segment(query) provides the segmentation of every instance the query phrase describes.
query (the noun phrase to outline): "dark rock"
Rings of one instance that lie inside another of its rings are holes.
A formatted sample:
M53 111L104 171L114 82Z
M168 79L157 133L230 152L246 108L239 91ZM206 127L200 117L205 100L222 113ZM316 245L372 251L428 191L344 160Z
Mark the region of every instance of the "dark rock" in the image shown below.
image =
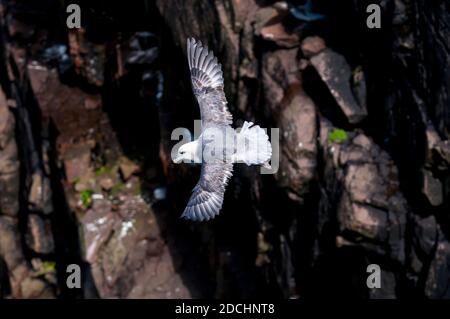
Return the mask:
M51 229L51 225L48 220L44 221L42 218L35 214L30 214L28 217L28 226L27 243L30 248L37 253L45 254L49 254L54 252L54 246L53 235Z
M29 224L27 241L33 253L49 253L49 219L56 232L54 257L63 264L77 256L79 247L86 263L82 296L109 298L270 297L346 296L376 298L449 297L448 199L450 186L449 167L449 36L447 3L426 1L386 0L382 2L383 25L390 26L388 33L354 27L365 23L367 2L349 0L345 6L331 1L294 1L282 2L247 0L208 1L157 0L120 8L110 4L87 6L83 21L86 29L67 31L64 27L64 11L58 20L44 2L18 0L3 2L1 42L7 67L0 70L0 79L10 101L5 103L0 97L0 267L6 270L13 298L53 296L49 282L63 298L81 295L66 289L64 279L55 280L54 274L42 274L43 262L22 252L23 227L18 227L19 198L25 200L20 217ZM199 174L190 167L172 167L170 156L172 128L190 125L198 109L191 90L185 57L186 37L193 36L212 48L223 66L226 96L237 127L244 120L251 120L263 126L280 128L281 167L275 176L259 176L255 167L237 167L227 191L223 213L214 223L198 225L180 223L178 217ZM382 288L366 289L367 263L378 263L382 270ZM118 182L119 174L98 174L100 166L119 165L120 157L139 158L139 164L120 167L120 176L126 183ZM134 138L146 135L138 121L161 132L140 150ZM157 31L154 35L121 28L125 15L133 12L132 23ZM91 194L92 204L82 205L80 191ZM335 99L349 121L340 118L340 110L329 110ZM46 204L51 196L58 215L43 216L53 208ZM64 32L69 32L69 55L64 44ZM14 127L13 117L3 105L12 107L18 124ZM44 20L45 29L37 27L35 22ZM19 183L19 163L21 170L23 183ZM86 292L88 286L99 293ZM239 224L233 214L239 211ZM321 6L315 12L311 4Z
M353 69L351 84L352 90L355 98L358 104L365 110L367 109L367 87L365 77L363 70L361 66L357 66L354 71Z
M6 173L0 175L0 191L2 195L0 198L0 212L5 215L12 216L17 216L18 211L19 207L18 199L20 186L18 172L18 164L16 161L16 172L12 173ZM0 155L0 161L4 162Z
M317 149L316 144L317 131L316 118L316 107L314 103L304 92L300 83L298 66L287 62L296 60L297 49L279 50L265 55L263 61L264 68L262 72L264 89L267 106L273 112L276 125L280 130L280 144L279 169L276 175L277 184L286 190L289 198L302 203L304 195L308 193L309 185L315 174Z
M125 63L133 65L152 65L158 57L159 51L154 39L156 37L152 34L147 32L138 32L130 41L130 45L131 51L126 58Z
M0 88L0 149L3 150L9 143L14 137L13 131L14 133L15 122L13 117L9 110L6 98L2 90Z
M423 193L427 198L432 206L438 206L442 204L443 200L443 187L441 182L437 178L433 177L432 173L431 172L427 170L423 170L422 172L423 176L423 182L422 191Z
M310 58L324 50L326 47L325 41L320 37L316 36L311 36L304 39L301 44L301 49L305 57Z
M10 16L10 20L8 24L8 32L12 37L16 37L28 39L32 37L35 33L35 29L31 26L25 23L21 22L21 21Z
M18 152L15 137L15 123L13 115L9 111L3 91L0 90L0 195L0 214L11 216L16 216L19 209L19 188L20 186Z
M105 44L95 44L87 40L86 41L85 29L81 28L79 29L72 29L69 33L69 48L70 55L75 66L76 72L86 79L87 83L97 86L103 85L104 79Z
M437 246L434 257L429 270L428 275L425 286L425 293L426 297L434 299L446 299L450 298L450 288L448 284L450 281L450 275L449 271L450 267L450 243L447 241L440 241Z
M290 48L298 46L300 43L299 35L295 32L291 32L287 30L283 22L284 18L286 17L286 13L281 12L271 7L266 7L258 10L255 14L255 34L260 36L267 41L271 41L277 44L278 46L286 48Z
M40 279L32 278L32 274L23 255L21 242L18 228L17 221L9 217L2 217L0 214L0 255L4 259L9 271L12 298L54 298L54 293L48 284Z
M91 110L100 108L102 104L100 97L96 96L90 96L85 99L84 105L87 110Z
M289 97L290 101L283 101L279 115L277 118L277 126L280 130L281 134L280 139L281 144L280 153L280 166L276 178L279 186L286 189L290 198L297 201L302 201L304 195L308 193L310 183L315 175L317 150L316 143L317 130L316 123L316 110L313 101L303 93L298 92Z
M52 198L52 194L50 182L49 178L45 176L40 172L37 172L32 175L31 180L31 184L29 193L28 197L28 201L30 205L30 209L36 211L40 211L46 214L52 213L53 209Z
M450 141L446 140L447 141L440 141L435 145L434 150L434 155L437 159L436 168L443 171L447 171L450 167Z
M327 187L330 191L337 193L328 195L330 198L339 197L337 211L341 236L346 240L362 246L403 264L405 260L405 244L404 239L406 227L406 218L407 210L406 201L399 188L398 175L397 170L389 156L369 138L363 134L358 134L342 144L331 142L326 138L328 133L321 132L321 143L325 143L326 155L325 159L329 164L325 167L336 171L332 173L334 177L328 181L334 185L341 185L337 188ZM321 128L329 133L330 127L325 121ZM386 245L390 247L386 250L382 247Z
M418 219L415 226L414 231L414 236L413 238L417 245L417 247L422 255L428 258L434 253L439 239L439 227L434 216L432 215L425 218ZM426 261L426 258L421 258L425 261Z
M277 23L270 25L266 26L261 29L261 36L266 40L274 42L281 47L290 48L295 47L299 45L299 37L295 34L289 34L285 29L281 23Z
M369 299L396 299L397 297L396 290L397 284L396 273L392 272L385 269L381 269L381 287L377 288L369 289Z
M0 195L0 259L4 260L8 270L12 297L18 298L25 297L54 297L53 292L49 290L49 286L43 281L39 287L27 284L30 282L35 282L39 280L30 279L31 273L23 254L17 217L19 210L19 198L20 184L18 151L15 136L15 120L8 108L4 93L0 89Z
M331 93L342 110L347 117L349 122L353 124L358 123L364 119L367 115L367 110L365 109L365 105L359 105L354 96L350 85L352 77L352 72L344 57L330 49L328 48L310 58L311 63L315 68L324 82L328 87Z
M13 270L20 265L25 262L22 252L19 234L17 231L17 220L9 217L0 216L0 228L2 232L2 235L0 239L0 253L4 259L9 269Z
M137 173L140 169L139 165L136 164L129 159L125 157L121 157L119 160L119 168L122 175L125 181L129 179L133 174Z
M291 63L288 61L295 61L298 49L293 49L283 50L285 49L266 53L263 58L262 83L264 87L264 92L266 103L266 107L272 112L277 113L279 108L282 108L281 104L284 98L286 105L301 88L299 77L300 73L297 64Z

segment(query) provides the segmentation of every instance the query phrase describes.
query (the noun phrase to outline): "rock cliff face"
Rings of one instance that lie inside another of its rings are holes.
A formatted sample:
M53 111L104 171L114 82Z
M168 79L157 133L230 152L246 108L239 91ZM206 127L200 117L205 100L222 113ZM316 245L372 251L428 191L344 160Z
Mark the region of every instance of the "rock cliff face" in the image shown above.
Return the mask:
M302 13L304 1L272 1L244 0L206 1L162 0L137 2L129 7L120 2L105 4L79 1L83 16L83 29L69 31L65 25L65 8L57 1L4 1L1 12L0 119L0 297L146 298L239 297L307 298L339 295L355 298L450 298L449 131L450 117L449 4L444 1L381 0L382 29L366 28L366 5L377 1L314 1L315 18L306 19ZM194 224L178 219L200 172L195 168L171 163L172 130L177 127L193 128L193 120L200 116L190 87L184 42L191 35L213 49L223 66L227 98L236 128L248 119L268 128L279 128L272 133L272 140L279 140L279 164L276 174L262 176L257 169L237 165L226 194L224 207L219 218L207 224ZM82 289L66 288L66 266L76 263L82 267ZM378 264L383 272L381 289L367 289L367 265Z

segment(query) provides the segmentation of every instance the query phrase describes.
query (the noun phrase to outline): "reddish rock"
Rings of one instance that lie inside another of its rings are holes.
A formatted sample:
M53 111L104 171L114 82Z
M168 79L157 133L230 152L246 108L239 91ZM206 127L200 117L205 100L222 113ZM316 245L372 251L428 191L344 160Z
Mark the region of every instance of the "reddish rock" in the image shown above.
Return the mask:
M32 175L31 180L31 184L29 193L28 197L28 201L31 209L35 211L40 211L47 214L51 213L53 211L52 196L50 181L48 177L44 176L42 172L38 171Z
M9 111L6 98L2 90L0 88L0 149L4 149L14 137L13 133L15 125L15 121L13 116L11 112Z
M78 29L72 29L69 33L69 51L76 68L76 72L86 79L87 83L97 86L102 86L104 81L103 75L104 77L105 46L104 44L95 44L87 40L85 36L86 31L82 28Z
M309 189L309 184L315 175L317 150L316 143L317 130L316 123L316 111L315 106L312 100L302 92L293 93L289 101L282 102L280 113L277 119L277 126L280 130L280 166L276 176L277 181L279 185L287 190L290 197L294 200L302 202L304 194L308 193Z
M73 146L67 150L64 154L64 163L67 180L69 183L73 183L80 180L80 179L84 179L88 176L93 173L93 169L91 165L91 149L89 145L82 145Z
M93 206L83 219L83 227L85 236L84 240L86 244L85 253L86 258L91 264L94 280L100 296L104 298L187 298L191 297L175 268L173 258L169 249L162 239L160 231L153 212L140 196L123 195L119 207L120 213L111 213L111 207L109 201L103 200L95 201Z
M125 181L129 179L132 175L140 171L140 166L133 162L129 159L125 157L121 157L119 160L119 168L122 175Z
M35 214L30 214L28 217L28 225L27 244L34 252L42 254L49 254L54 252L54 246L53 235L51 229L51 224L49 220L44 220L39 216Z
M15 123L13 115L8 109L4 93L0 90L0 195L0 214L11 216L17 216L19 208L19 189L20 185L18 151L15 136Z
M300 43L298 34L292 33L288 33L282 23L277 23L265 26L261 30L261 36L266 40L274 42L281 47L290 48L298 46Z
M255 31L254 31L256 35L260 35L264 40L275 42L278 46L286 48L290 48L298 46L300 43L299 35L294 32L289 32L286 28L283 23L286 14L279 11L272 7L266 7L260 9L256 12L254 17Z
M264 55L262 65L262 81L264 89L264 94L267 108L272 112L276 112L283 100L289 101L291 98L285 96L290 95L299 88L300 79L299 81L300 74L298 64L291 62L296 61L297 49L283 49L272 52L268 52Z
M100 108L102 104L101 99L99 96L90 96L86 97L84 102L84 106L87 110L91 110Z
M316 108L314 102L304 93L300 83L298 65L288 61L296 61L297 49L281 50L269 53L263 59L263 83L267 106L273 112L276 125L280 130L280 166L276 176L278 185L286 189L290 198L296 201L302 202L304 194L308 193L310 181L314 178L317 152L316 143L317 130L316 121Z
M325 49L326 47L325 41L320 37L316 36L311 36L304 39L301 44L301 49L305 57L309 58L319 53Z
M100 177L99 183L103 190L108 191L112 189L115 184L114 180L111 177L105 176L101 178Z
M111 211L111 203L107 200L94 200L92 207L82 219L84 238L84 258L91 263L95 262L98 258L97 253L101 246L107 241L110 236L114 226L118 219L117 215L113 214Z

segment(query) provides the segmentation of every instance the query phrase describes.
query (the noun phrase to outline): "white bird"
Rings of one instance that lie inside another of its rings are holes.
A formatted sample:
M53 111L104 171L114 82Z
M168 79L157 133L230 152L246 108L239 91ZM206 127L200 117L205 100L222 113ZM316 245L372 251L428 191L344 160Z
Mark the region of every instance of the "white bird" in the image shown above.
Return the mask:
M238 132L231 127L232 117L227 108L227 103L223 88L223 75L221 67L213 53L199 41L192 38L187 40L187 54L190 71L193 92L200 106L201 120L201 133L198 139L180 146L174 162L189 161L202 162L200 178L181 217L196 221L210 220L220 213L224 199L225 189L229 179L232 175L233 163L246 163L247 165L264 164L268 162L272 155L272 148L267 135L263 129L251 122L244 122L242 129Z

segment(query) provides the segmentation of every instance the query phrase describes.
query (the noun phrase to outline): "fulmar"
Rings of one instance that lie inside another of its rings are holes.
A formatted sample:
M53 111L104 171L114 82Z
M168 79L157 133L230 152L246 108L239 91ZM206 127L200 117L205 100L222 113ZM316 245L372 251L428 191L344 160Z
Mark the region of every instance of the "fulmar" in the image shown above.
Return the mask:
M232 128L232 116L227 107L227 102L223 88L224 82L221 67L213 53L199 41L189 37L187 41L187 55L191 78L192 89L200 108L201 122L201 133L198 139L183 145L179 148L174 163L190 161L202 163L199 181L193 189L188 203L181 217L189 220L198 221L210 220L219 214L224 200L225 189L232 173L234 163L243 163L250 165L267 164L272 155L272 148L266 133L262 128L250 122L245 121L241 129L237 130Z

